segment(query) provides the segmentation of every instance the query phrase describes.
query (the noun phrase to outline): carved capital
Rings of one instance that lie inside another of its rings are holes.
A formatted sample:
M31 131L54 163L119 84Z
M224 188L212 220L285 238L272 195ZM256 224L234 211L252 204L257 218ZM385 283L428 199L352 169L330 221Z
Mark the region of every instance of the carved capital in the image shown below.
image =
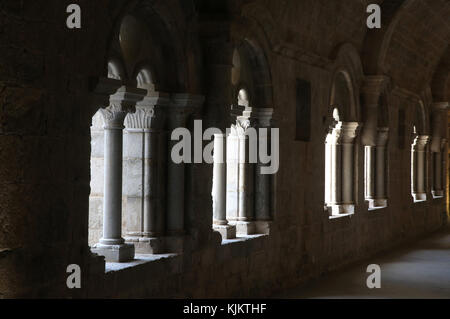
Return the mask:
M123 129L124 127L124 120L126 116L128 113L119 109L115 106L111 106L103 109L100 109L100 113L102 114L104 122L104 129Z
M360 123L356 122L336 122L335 126L332 129L327 139L327 143L340 144L352 144L357 135L358 129L360 127Z
M256 119L256 123L257 127L269 127L272 125L272 121L274 110L273 108L253 108L252 111L252 116Z
M387 142L389 135L389 128L385 127L381 127L377 129L377 133L376 144L378 146L385 146Z
M131 129L162 129L164 122L164 108L168 106L170 101L169 96L163 93L153 93L150 95L146 96L143 100L138 102L136 108L136 112L128 115L125 120L125 124L126 128Z
M425 151L425 149L430 139L430 136L428 135L416 135L412 144L412 150L415 151Z
M123 86L118 89L116 93L110 96L110 107L112 107L116 110L119 110L123 112L130 113L135 111L135 107L138 102L144 99L148 91L141 89L131 87Z
M137 102L143 99L146 94L146 90L145 90L123 86L118 89L116 93L110 96L110 105L106 108L100 110L105 122L105 129L124 129L124 120L128 113L135 111L135 106Z

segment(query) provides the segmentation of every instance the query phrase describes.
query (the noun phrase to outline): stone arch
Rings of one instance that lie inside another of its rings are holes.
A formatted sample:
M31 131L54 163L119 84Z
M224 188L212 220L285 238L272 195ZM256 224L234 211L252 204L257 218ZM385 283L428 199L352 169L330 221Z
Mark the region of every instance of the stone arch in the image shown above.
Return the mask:
M383 27L379 30L369 31L366 37L363 51L365 56L364 66L369 74L389 74L396 85L407 89L413 92L421 91L431 80L438 64L447 47L450 36L450 29L445 22L450 10L450 3L439 0L431 2L416 0L406 0L402 1L386 0L381 4L383 15ZM422 23L423 16L435 10L439 13L427 24ZM433 38L428 37L430 30L436 30ZM405 32L409 30L414 30L414 32Z
M134 73L134 77L136 80L137 87L140 88L146 89L150 91L154 91L155 90L154 77L153 73L152 68L149 63L144 62L137 66L135 71Z
M426 107L423 101L419 100L414 107L414 111L412 123L416 128L416 133L419 135L425 135L429 133L429 129L427 119L428 119Z
M331 109L328 113L331 111L333 106L338 106L343 121L352 121L357 122L361 120L359 89L364 78L364 75L360 58L356 49L350 44L343 44L335 51L333 73L331 80L331 85L329 103ZM335 105L340 102L346 105Z
M183 16L186 10L194 10L193 6L185 5L181 6L176 0L150 2L141 0L135 0L121 8L120 14L118 14L109 37L109 45L107 51L110 56L122 56L127 75L126 82L136 85L136 75L142 61L150 61L149 66L152 73L154 84L157 90L168 92L184 92L188 91L197 92L201 90L199 77L189 76L190 72L194 72L201 68L201 54L187 54L187 50L194 50L198 53L200 45L197 38L183 34L195 28L194 18L186 20ZM130 41L121 46L120 39L121 32L127 34ZM127 28L123 28L126 21Z
M107 68L108 72L108 78L119 80L122 80L126 78L126 74L122 62L119 58L115 57L109 59Z
M436 102L450 102L450 46L448 46L437 67L432 81L431 88L433 96L433 100Z
M233 63L237 63L239 65L233 65L231 81L233 85L233 96L237 97L240 89L245 88L249 95L252 107L265 108L273 108L273 99L271 74L265 53L255 41L245 38L237 44L233 54Z

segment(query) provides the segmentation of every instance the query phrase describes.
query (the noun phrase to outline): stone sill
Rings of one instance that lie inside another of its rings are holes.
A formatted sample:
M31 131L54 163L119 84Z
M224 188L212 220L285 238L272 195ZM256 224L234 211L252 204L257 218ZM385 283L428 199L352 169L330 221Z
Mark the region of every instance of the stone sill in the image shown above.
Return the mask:
M333 205L325 206L325 210L329 215L329 219L336 219L345 217L349 217L353 215L355 210L355 205L351 204L345 204L343 205Z
M329 216L329 219L332 220L348 217L350 217L354 215L354 213L347 213L345 214L333 215Z
M126 269L153 262L158 261L164 259L173 258L179 256L178 254L162 254L158 255L148 254L136 254L134 260L127 262L118 263L112 262L105 262L105 273L120 271Z
M237 235L236 238L232 239L230 239L222 240L222 245L230 245L236 243L244 242L252 240L258 238L267 237L270 235L264 234L255 234L253 235Z
M385 207L370 207L369 206L368 211L379 211L384 210L388 208L388 206L383 206Z
M385 198L380 198L376 199L370 198L372 199L367 199L365 200L369 203L369 207L368 209L369 211L373 211L387 208L388 206L388 200Z
M445 197L445 192L442 190L432 190L432 198L435 199L441 199Z

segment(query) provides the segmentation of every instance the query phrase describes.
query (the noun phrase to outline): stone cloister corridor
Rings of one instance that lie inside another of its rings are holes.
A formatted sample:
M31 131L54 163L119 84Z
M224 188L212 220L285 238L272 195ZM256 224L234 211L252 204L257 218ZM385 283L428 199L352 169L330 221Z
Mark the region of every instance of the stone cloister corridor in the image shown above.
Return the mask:
M347 268L305 285L276 294L275 298L325 298L340 299L353 298L362 299L367 298L424 299L448 299L450 295L450 256L449 252L450 246L450 231L448 227L444 230L410 244L402 246L387 253L370 258L370 259ZM368 274L366 270L369 263L376 263L383 269L381 289L367 289L365 284Z
M450 195L449 191L450 73L450 0L0 0L0 299L119 299L336 298L450 298ZM381 288L370 287L366 279L373 274L374 282L381 278Z

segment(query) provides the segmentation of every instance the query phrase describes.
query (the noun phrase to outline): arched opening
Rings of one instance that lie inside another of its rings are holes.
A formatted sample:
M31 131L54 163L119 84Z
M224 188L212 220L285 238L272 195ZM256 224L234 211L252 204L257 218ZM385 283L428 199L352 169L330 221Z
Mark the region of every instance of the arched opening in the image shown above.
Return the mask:
M271 199L273 180L273 175L263 174L261 168L273 164L273 158L276 152L272 147L278 147L278 140L272 144L272 139L278 137L277 133L271 135L271 122L273 111L270 72L264 55L256 44L246 39L234 48L232 60L233 64L230 81L234 98L232 103L231 118L227 135L219 134L215 135L214 154L222 154L214 162L213 185L212 195L213 199L213 228L221 233L223 239L233 238L236 232L238 236L245 236L257 233L268 233L268 223L272 218ZM272 158L270 163L262 164L258 155L258 150L262 144L267 151L270 147ZM219 161L225 160L225 165Z
M375 114L367 114L365 138L364 143L364 172L365 200L368 202L369 210L374 210L384 208L388 206L387 185L388 187L388 157L387 146L389 134L388 119L388 114L387 100L385 94L381 94L374 107L366 105L367 112L372 112Z

